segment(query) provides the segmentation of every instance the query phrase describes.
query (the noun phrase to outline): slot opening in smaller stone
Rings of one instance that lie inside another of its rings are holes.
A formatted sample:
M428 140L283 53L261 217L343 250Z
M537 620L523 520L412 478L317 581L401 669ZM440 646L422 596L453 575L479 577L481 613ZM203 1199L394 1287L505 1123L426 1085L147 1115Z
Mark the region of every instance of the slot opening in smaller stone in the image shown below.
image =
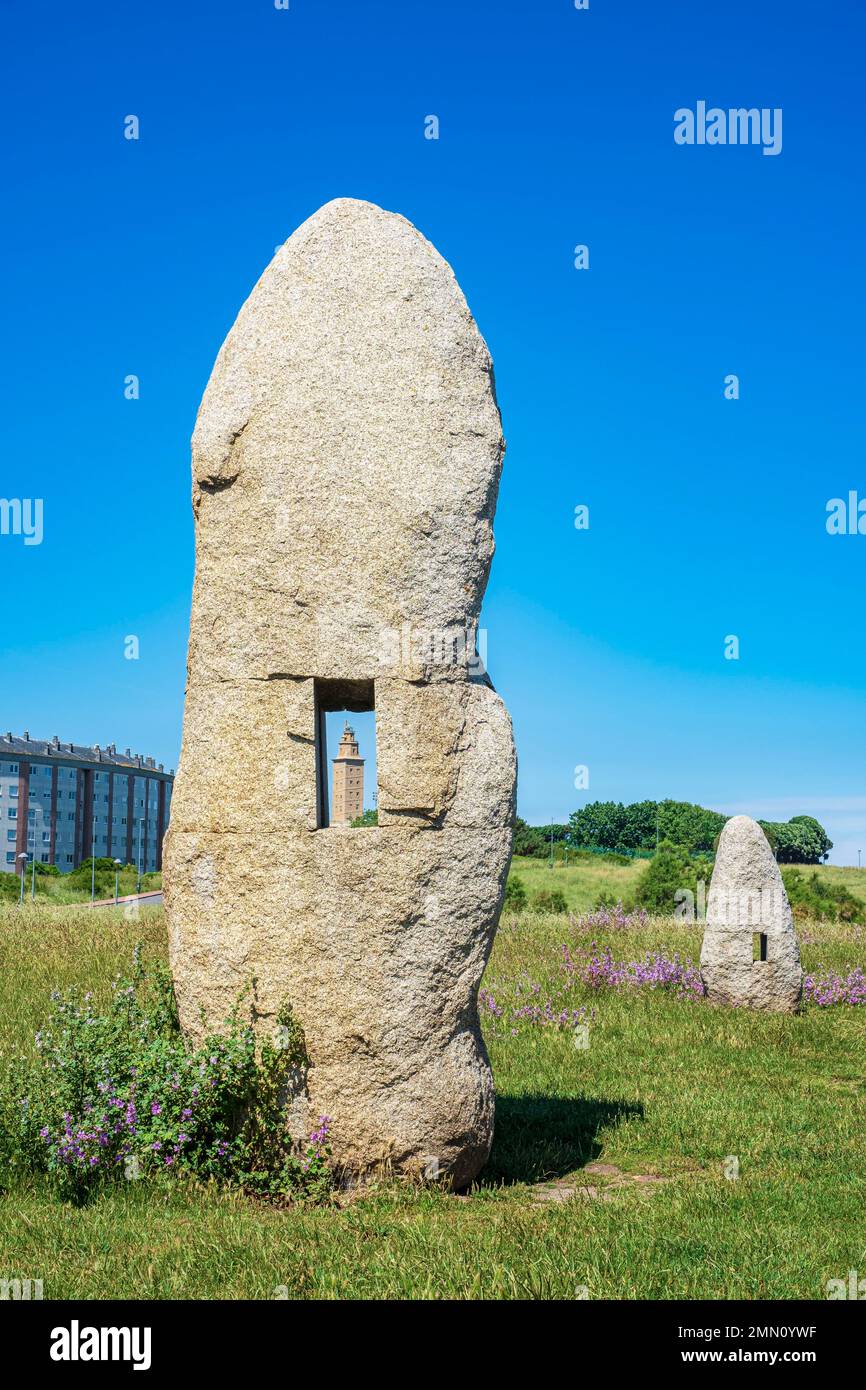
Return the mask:
M753 961L767 962L767 937L766 933L758 932L753 934Z

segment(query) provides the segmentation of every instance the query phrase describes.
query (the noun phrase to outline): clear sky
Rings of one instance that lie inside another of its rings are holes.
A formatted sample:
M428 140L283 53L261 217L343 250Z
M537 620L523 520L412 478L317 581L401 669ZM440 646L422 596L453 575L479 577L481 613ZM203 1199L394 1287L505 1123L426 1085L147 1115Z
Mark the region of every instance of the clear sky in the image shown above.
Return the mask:
M811 811L827 826L843 864L866 848L864 576L866 536L828 536L825 504L856 489L864 499L864 10L849 0L729 0L725 5L557 0L291 0L287 11L266 0L31 5L15 0L3 9L4 333L0 374L5 395L1 497L44 499L43 544L0 535L5 620L0 628L1 728L131 748L177 764L193 552L188 437L218 347L277 244L331 197L363 197L408 216L452 264L493 355L508 447L496 520L497 550L484 610L489 671L513 714L520 762L519 811L530 821L560 820L588 799L679 798L775 818ZM674 111L697 105L783 109L783 150L674 143ZM140 400L123 399L126 375L140 377ZM589 245L589 270L574 269L575 245ZM138 115L140 139L124 139L124 117ZM725 376L739 376L740 399L725 400ZM574 529L576 505L589 506L589 530ZM574 790L575 766L589 767L589 789ZM139 637L139 660L124 659L126 636ZM739 637L740 660L724 659L727 636ZM439 140L424 138L427 116L439 117Z

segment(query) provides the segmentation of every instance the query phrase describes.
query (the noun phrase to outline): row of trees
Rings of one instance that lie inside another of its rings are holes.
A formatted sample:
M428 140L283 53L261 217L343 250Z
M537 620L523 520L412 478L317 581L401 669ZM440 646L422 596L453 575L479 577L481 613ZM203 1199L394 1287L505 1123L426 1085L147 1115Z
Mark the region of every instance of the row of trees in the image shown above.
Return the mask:
M551 839L555 845L568 843L569 828L568 824L555 824L543 826L530 826L518 816L515 823L513 846L513 854L536 857L543 857L550 853Z
M570 818L569 830L571 842L577 847L596 847L622 851L653 850L660 841L668 840L687 849L692 853L711 852L727 817L697 805L668 799L660 802L646 800L638 803L593 802L575 813Z
M631 854L655 850L660 842L667 841L691 854L712 854L728 816L692 803L668 799L659 802L646 800L638 803L594 802L573 813L567 825L530 826L518 818L514 840L514 853L542 857L550 853L551 843L573 849L586 849ZM760 821L780 863L816 864L826 859L833 845L819 821L801 814L784 823Z

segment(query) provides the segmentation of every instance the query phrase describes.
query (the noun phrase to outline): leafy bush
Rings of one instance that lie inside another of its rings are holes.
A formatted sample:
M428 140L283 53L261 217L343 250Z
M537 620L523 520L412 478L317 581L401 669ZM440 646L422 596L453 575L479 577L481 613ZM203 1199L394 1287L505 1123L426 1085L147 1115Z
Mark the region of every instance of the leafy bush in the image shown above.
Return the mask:
M94 871L94 859L86 858L82 863L65 875L65 884L70 888L77 889L89 894L95 881L96 898L111 896L114 891L116 866L110 857L96 857Z
M16 900L20 898L21 892L21 872L0 874L0 897L4 900ZM48 880L53 880L54 875L44 872L54 866L47 866L37 863L36 867L35 890L38 896L45 896L48 892ZM32 861L27 867L25 877L25 898L29 899L33 890L33 866Z
M526 891L523 882L517 875L509 874L506 884L504 899L504 906L513 911L519 911L525 908L527 900Z
M9 900L14 900L20 897L21 888L20 883L20 874L5 873L0 873L0 899Z
M378 809L366 809L360 816L353 819L350 823L350 828L362 828L378 826Z
M113 875L116 867L114 859L104 856L98 856L95 860L96 873L105 872L109 872ZM70 878L77 874L86 874L89 879L94 861L92 857L87 857L66 877Z
M836 920L858 923L866 922L866 905L842 884L824 880L814 871L806 878L799 869L786 869L781 871L785 887L795 917Z
M833 845L820 823L811 816L795 816L785 823L760 823L771 840L778 863L793 863L816 864L826 859Z
M708 859L692 857L685 849L666 840L661 842L656 854L641 874L635 889L635 903L649 912L664 915L672 915L683 902L682 893L686 891L692 893L692 905L696 902L698 881L702 879L708 884L713 867Z
M199 1048L191 1046L180 1032L169 971L162 963L146 970L136 949L130 977L116 980L109 1008L96 1014L90 995L54 993L52 1016L36 1036L36 1057L14 1061L0 1091L0 1162L8 1175L42 1173L63 1198L81 1204L103 1184L134 1178L170 1178L177 1173L242 1188L273 1199L321 1197L329 1185L328 1119L324 1116L300 1154L285 1129L285 1096L307 1068L302 1032L286 1009L281 1012L276 1042L263 1042L258 1056L254 1031L239 1021L239 1001L222 1034L212 1033Z
M568 906L564 894L558 889L540 890L533 896L532 903L533 909L540 912L559 913L564 913L568 911Z

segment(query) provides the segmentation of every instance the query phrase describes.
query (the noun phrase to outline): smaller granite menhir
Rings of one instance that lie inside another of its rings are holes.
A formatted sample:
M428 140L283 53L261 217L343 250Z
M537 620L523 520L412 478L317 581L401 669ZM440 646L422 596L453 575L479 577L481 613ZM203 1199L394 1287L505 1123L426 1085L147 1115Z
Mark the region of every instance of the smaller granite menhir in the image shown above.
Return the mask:
M701 953L701 975L710 1001L729 1006L742 1006L765 1011L796 1012L802 993L802 969L791 909L780 873L767 838L758 823L745 815L728 819L721 833L708 897L706 926Z

